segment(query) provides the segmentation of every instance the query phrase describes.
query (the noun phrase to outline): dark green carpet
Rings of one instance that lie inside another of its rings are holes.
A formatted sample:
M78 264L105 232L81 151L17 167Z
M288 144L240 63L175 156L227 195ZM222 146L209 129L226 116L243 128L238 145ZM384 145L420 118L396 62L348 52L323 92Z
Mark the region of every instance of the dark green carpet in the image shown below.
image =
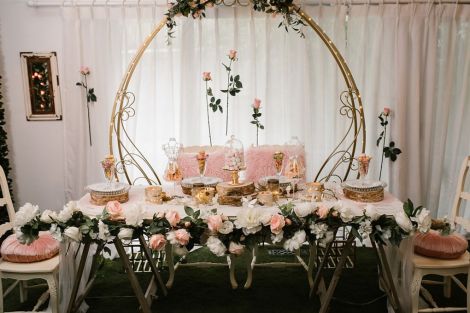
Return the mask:
M319 303L316 299L308 300L308 284L305 271L300 268L255 268L253 286L249 291L242 288L246 276L245 259L240 258L236 260L237 270L237 279L240 286L236 291L230 288L227 268L180 268L176 273L174 286L167 297L158 299L153 305L153 312L176 313L198 313L267 312L272 313L283 312L310 313L318 311ZM357 263L355 268L345 270L336 291L330 312L339 313L349 313L364 312L379 313L386 312L386 299L382 298L366 306L358 306L351 303L362 303L381 296L377 281L377 267L373 250L366 248L357 248ZM94 287L87 299L91 313L114 313L137 312L138 302L132 295L132 291L119 261L107 261L100 271ZM457 287L453 288L453 297L449 300L442 300L440 288L429 288L440 304L465 305L465 296ZM6 310L22 310L31 308L31 299L36 299L42 290L32 290L29 303L19 304L17 292L7 297ZM212 256L206 249L201 249L189 256L189 263L201 260L221 261L225 259ZM283 257L268 256L265 250L260 253L259 261L263 262L268 260L275 261L293 260L293 256ZM147 274L138 274L142 284L147 283L151 277Z

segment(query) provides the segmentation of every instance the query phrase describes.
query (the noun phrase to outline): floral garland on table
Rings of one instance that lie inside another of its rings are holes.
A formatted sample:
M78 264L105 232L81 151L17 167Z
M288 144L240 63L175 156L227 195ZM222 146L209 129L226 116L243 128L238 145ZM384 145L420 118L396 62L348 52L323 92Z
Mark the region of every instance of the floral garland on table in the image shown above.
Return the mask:
M14 226L17 237L21 243L29 244L38 238L39 232L49 230L58 241L66 237L75 242L93 242L102 244L112 241L116 236L122 240L129 241L141 235L148 235L150 248L154 250L162 250L168 243L174 245L180 253L186 253L196 244L204 244L218 257L229 253L236 255L242 254L246 247L251 248L260 242L270 241L274 243L283 243L283 247L290 252L298 249L307 241L312 244L316 242L323 247L334 239L334 231L340 226L350 226L352 234L360 240L370 237L384 244L389 241L397 245L414 231L427 232L431 226L431 217L428 210L421 207L414 208L412 201L405 202L403 211L392 216L378 214L373 205L367 205L363 211L352 210L339 200L330 207L313 203L289 203L279 206L279 213L269 214L254 207L254 200L233 220L218 213L216 209L206 212L185 207L186 217L182 218L177 212L172 210L155 214L151 220L144 220L144 208L142 204L135 205L123 210L118 201L112 201L107 204L100 216L91 218L82 213L75 202L69 202L60 213L47 210L41 213L38 207L27 203L17 212Z

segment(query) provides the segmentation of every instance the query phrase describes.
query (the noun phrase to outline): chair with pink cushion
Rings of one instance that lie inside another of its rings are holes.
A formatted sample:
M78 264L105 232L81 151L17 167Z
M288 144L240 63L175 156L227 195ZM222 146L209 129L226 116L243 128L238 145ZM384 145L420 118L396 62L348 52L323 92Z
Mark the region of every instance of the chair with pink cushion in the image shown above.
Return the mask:
M42 279L46 281L49 288L40 298L32 311L36 311L50 296L49 309L52 313L58 313L58 293L59 243L48 234L44 233L30 246L19 244L14 233L4 240L0 249L2 256L0 260L0 312L4 312L3 300L18 284L20 288L20 301L25 302L27 295L27 281L34 279ZM0 206L6 206L10 222L0 225L0 236L4 235L7 231L11 230L15 217L15 211L12 203L6 178L3 170L0 166L0 185L3 196L0 200ZM3 292L2 281L3 277L16 280L5 292Z
M284 169L290 157L297 155L305 167L305 149L303 145L263 145L261 146L250 146L246 151L245 164L246 162L246 180L251 181L258 182L261 177L275 175L275 170L273 156L274 152L280 151L285 154L284 161Z
M230 180L230 174L222 169L224 165L224 147L220 146L192 146L190 147L184 147L182 152L180 154L177 161L184 178L191 177L199 176L198 169L198 165L196 157L199 151L204 150L208 155L205 176L209 176L216 177L220 178L226 181Z
M411 291L412 313L423 312L452 312L463 311L470 312L470 293L467 291L470 286L470 253L466 250L467 244L466 240L461 236L457 234L450 236L443 236L432 231L430 233L422 235L418 234L416 239L415 248L415 253L413 259L413 279L411 285ZM438 307L427 290L422 287L421 283L429 283L436 284L436 282L423 280L424 275L438 275L444 277L444 295L449 298L451 295L451 283L453 282L459 287L467 293L467 306L458 308L456 307ZM461 209L463 200L470 201L470 193L464 190L466 180L470 167L470 155L463 162L457 186L457 190L449 221L452 223L463 226L467 232L470 232L470 222L464 218ZM433 308L419 308L419 297L420 291ZM464 284L453 275L458 274L467 274L467 282Z

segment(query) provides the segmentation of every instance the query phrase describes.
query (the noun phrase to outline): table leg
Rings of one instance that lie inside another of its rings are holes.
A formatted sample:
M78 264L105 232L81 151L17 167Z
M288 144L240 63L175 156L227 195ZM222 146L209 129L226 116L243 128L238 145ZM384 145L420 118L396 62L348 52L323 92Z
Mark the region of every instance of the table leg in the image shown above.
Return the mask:
M256 245L253 247L252 254L252 258L247 263L247 279L244 286L245 289L249 289L251 287L253 278L253 269L256 263L258 249L258 245Z
M334 292L341 275L344 266L347 260L347 258L351 251L352 244L355 239L354 235L350 232L342 253L342 255L337 265L332 278L328 286L326 293L324 297L324 302L322 302L321 307L319 313L326 313L329 308L329 303L330 303Z
M145 298L145 296L138 281L134 271L126 253L122 243L120 239L116 237L114 240L114 244L120 257L124 267L125 268L134 293L139 301L140 307L143 313L151 313L150 308Z
M152 254L142 234L139 237L139 241L141 245L141 248L144 252L145 256L148 261L154 276L161 288L164 296L167 296L167 289L156 266L152 257Z
M231 255L227 256L227 263L229 267L229 273L231 286L234 290L238 288L238 284L235 277L235 264L234 266L235 257L233 254L229 254Z
M72 289L66 312L68 313L72 313L75 306L75 301L77 297L79 287L83 272L87 259L89 251L90 245L92 245L88 242L84 244L82 254L80 259L79 266L75 275L74 283Z
M316 257L316 251L317 253L316 246L313 244L309 244L309 253L308 268L308 272L307 272L309 287L311 288L313 285L313 271L315 263Z

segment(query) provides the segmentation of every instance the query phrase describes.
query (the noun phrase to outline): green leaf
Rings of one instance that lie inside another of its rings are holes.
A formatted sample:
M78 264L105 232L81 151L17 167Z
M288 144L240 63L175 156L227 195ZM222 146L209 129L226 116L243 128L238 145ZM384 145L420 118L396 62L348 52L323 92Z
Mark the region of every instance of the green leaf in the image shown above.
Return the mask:
M219 90L223 93L227 93L229 91L227 90Z
M396 154L392 154L394 153L390 154L390 158L392 162L393 160L393 162L397 160L397 158Z
M215 103L218 105L220 105L221 101L221 99L217 99L217 101Z
M231 74L230 79L231 83L233 80L233 76Z
M260 125L260 128L264 130L264 126L262 125Z
M393 151L394 153L398 155L399 154L403 152L398 148L394 148Z
M184 209L185 213L189 216L192 216L194 214L194 210L190 207L189 206L185 206Z
M82 83L78 82L75 84L78 86L83 86Z
M242 84L240 81L236 81L235 85L236 85L237 88L242 88L243 85Z
M252 124L258 124L256 123L258 122L254 121L249 122Z
M97 99L96 95L92 94L90 96L92 102L96 102L97 100Z
M236 94L236 90L232 89L233 90L229 90L231 91L229 92L231 96L235 96Z
M215 101L215 97L211 97L210 102L214 102Z
M223 113L223 109L222 106L219 105L219 110L222 114Z
M392 148L395 146L395 142L393 141L391 141L389 145L391 149Z
M240 78L240 75L236 75L235 77L235 81L238 82Z
M362 237L359 233L357 229L355 227L351 227L351 229L350 230L353 235L362 242L363 238Z

